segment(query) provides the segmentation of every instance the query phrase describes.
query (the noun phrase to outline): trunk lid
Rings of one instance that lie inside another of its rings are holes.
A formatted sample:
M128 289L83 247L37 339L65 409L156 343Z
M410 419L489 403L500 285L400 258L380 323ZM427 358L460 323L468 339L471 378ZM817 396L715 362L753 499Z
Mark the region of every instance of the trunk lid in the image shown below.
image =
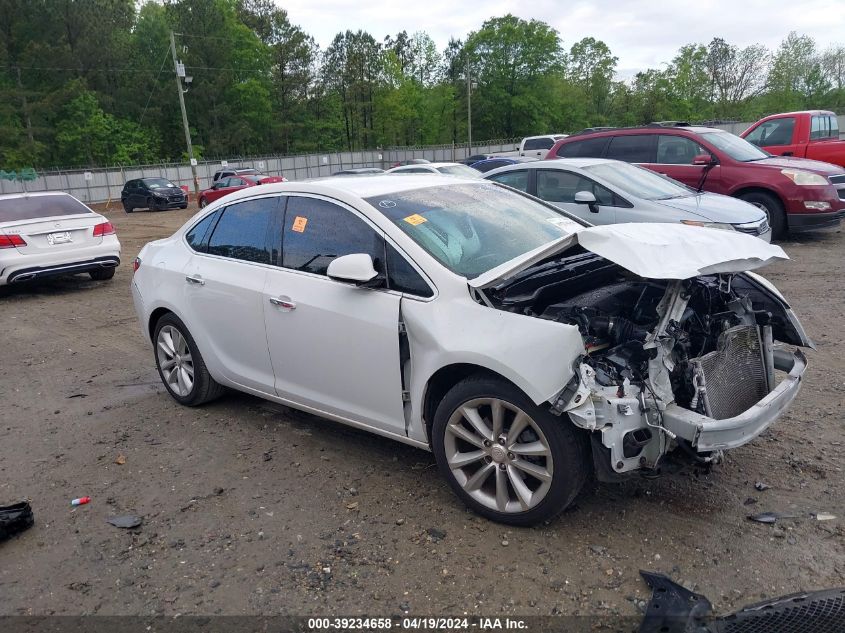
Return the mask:
M737 273L757 269L774 261L789 258L783 250L756 237L736 232L677 224L631 223L574 228L573 233L500 265L468 282L471 287L481 289L495 286L539 262L564 251L576 244L644 278L681 280L702 275L722 273Z
M22 254L37 254L47 252L56 252L100 244L103 238L93 236L93 226L106 221L103 217L93 213L88 213L76 216L66 216L36 219L20 222L0 224L0 232L9 235L18 235L27 243L22 246L16 246L16 251Z

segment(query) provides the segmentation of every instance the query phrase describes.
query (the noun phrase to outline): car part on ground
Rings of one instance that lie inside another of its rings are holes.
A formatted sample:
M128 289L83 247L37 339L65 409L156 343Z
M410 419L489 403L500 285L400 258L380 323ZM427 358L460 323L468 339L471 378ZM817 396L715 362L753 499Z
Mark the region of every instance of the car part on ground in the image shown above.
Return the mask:
M796 593L751 604L732 614L717 617L712 615L712 604L705 596L692 592L663 574L653 572L639 571L641 575L653 592L638 633L841 633L845 628L845 588Z
M39 193L35 194L11 194L0 197L0 286L57 276L88 272L93 280L110 280L120 262L120 245L113 226L104 216L96 213L77 199L65 193Z
M652 476L677 465L708 467L721 459L722 451L747 444L771 425L798 394L806 365L804 355L785 346L813 346L787 303L772 285L749 271L787 257L781 248L747 235L675 224L624 224L588 226L545 202L492 182L427 175L327 178L236 192L199 213L171 237L145 245L137 259L131 292L142 328L154 348L157 367L168 392L183 405L200 405L230 387L433 451L439 467L458 496L481 515L507 523L527 526L553 517L569 504L593 468L602 481L633 474Z
M33 526L34 522L34 516L29 502L20 502L7 506L0 506L0 542L10 538L15 535L20 533Z

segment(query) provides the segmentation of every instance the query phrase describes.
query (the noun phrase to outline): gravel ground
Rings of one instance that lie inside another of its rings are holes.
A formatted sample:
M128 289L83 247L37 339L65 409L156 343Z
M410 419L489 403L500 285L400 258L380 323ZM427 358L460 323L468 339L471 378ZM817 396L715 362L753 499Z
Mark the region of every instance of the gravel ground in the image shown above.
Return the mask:
M505 528L467 512L439 477L428 453L237 393L197 410L179 407L163 390L135 318L129 290L131 260L146 241L168 235L194 211L125 214L113 208L107 212L123 244L124 262L111 282L92 282L83 276L0 290L0 321L4 329L0 389L0 503L31 499L36 527L0 545L0 614L278 614L461 615L638 614L649 593L637 570L660 570L710 598L720 613L766 597L845 584L845 491L843 487L843 406L845 402L845 262L842 233L830 232L797 238L782 244L792 259L764 271L792 302L819 350L809 352L810 365L802 393L787 415L761 438L731 454L710 473L674 475L654 480L635 479L620 485L591 484L573 508L548 525L532 529ZM745 519L749 512L793 511L803 516L764 526ZM143 526L123 531L106 523L107 516L130 513L143 516ZM71 508L71 498L91 495L90 505ZM809 517L817 510L838 518L822 522Z

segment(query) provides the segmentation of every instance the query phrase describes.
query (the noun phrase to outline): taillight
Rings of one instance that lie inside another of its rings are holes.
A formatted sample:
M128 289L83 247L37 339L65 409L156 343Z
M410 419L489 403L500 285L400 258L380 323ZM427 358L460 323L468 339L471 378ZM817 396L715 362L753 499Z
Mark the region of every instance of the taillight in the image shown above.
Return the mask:
M20 235L14 234L8 235L4 234L0 234L0 249L10 248L14 248L20 246L26 246L26 242Z
M110 222L106 222L95 225L93 232L93 237L111 235L115 234L115 230L113 226Z
M135 257L133 261L133 273L137 271L140 267L141 263L141 259L139 257Z

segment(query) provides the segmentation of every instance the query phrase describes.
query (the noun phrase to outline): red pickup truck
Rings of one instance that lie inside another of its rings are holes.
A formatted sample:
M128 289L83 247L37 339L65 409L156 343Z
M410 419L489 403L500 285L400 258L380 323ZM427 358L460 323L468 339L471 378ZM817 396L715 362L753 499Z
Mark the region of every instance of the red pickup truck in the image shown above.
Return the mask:
M838 165L845 166L845 140L840 140L837 116L831 111L813 110L771 115L756 122L740 135L751 143L775 155L792 156L817 160Z

